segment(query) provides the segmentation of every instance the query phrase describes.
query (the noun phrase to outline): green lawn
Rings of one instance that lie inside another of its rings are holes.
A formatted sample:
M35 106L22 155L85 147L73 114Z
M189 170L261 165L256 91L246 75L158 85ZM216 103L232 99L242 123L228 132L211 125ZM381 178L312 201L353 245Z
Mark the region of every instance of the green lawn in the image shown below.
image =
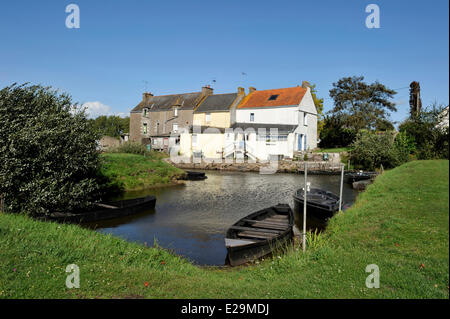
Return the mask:
M295 248L285 254L248 267L228 268L200 268L159 248L149 248L75 226L33 221L26 217L17 215L0 215L0 298L11 298L145 297L154 298L449 298L449 161L414 161L380 175L367 191L361 194L353 208L333 218L326 232L304 253ZM81 286L78 290L65 288L66 266L74 262L80 267ZM365 268L370 264L378 264L380 271L380 289L370 289L365 286L366 275Z
M185 172L167 163L162 160L163 156L161 153L153 152L146 156L141 155L117 153L106 153L101 155L104 163L102 169L103 174L109 177L115 182L119 183L125 190L135 190L144 189L160 185L168 184L172 183Z

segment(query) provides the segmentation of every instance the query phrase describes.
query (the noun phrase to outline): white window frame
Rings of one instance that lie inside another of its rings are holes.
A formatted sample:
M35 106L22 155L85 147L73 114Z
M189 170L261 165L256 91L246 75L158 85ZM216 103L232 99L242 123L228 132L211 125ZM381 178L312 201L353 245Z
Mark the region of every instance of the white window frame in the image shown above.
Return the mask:
M255 118L255 113L250 113L250 122L254 122Z
M211 121L211 113L206 113L205 116L205 121L206 123L210 123Z
M304 112L303 120L304 126L308 126L308 119L307 114L308 113Z

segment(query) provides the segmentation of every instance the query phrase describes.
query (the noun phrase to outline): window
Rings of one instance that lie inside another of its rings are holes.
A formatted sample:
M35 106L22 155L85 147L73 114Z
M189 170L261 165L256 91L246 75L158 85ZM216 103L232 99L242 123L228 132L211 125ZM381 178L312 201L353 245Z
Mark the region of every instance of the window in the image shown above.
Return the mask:
M179 131L178 130L178 124L176 123L173 124L173 129L171 129L175 132Z
M143 116L146 117L147 115L147 108L144 108L143 111Z
M303 120L304 126L307 126L308 125L307 120L307 113L304 113L304 122Z
M174 116L177 117L178 115L178 108L174 108Z
M272 100L276 100L279 95L271 95L268 100L271 101Z
M254 122L254 113L250 113L250 122Z
M197 136L198 135L194 134L192 136L192 145L195 146L196 146L197 142Z
M147 123L144 123L143 126L143 133L144 135L148 133L148 127Z
M208 124L211 120L211 114L210 113L206 113L206 118L205 120Z

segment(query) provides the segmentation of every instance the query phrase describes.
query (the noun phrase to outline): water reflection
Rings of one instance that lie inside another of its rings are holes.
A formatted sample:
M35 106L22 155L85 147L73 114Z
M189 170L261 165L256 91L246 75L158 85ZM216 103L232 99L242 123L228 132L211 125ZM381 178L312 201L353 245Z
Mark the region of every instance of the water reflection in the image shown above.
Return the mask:
M209 265L223 265L226 255L226 249L224 245L224 236L227 228L239 219L257 210L281 203L288 203L293 209L293 192L304 185L304 175L290 174L261 175L257 173L206 171L208 179L201 181L187 181L185 185L135 192L127 192L122 198L130 198L153 195L157 198L155 210L151 210L129 217L86 225L104 233L111 233L131 241L136 241L152 245L156 238L159 245L185 257L198 264ZM339 195L339 176L309 175L308 180L312 187L323 188L333 192ZM357 193L344 183L344 202L353 203ZM302 216L296 216L296 224L301 230L302 226ZM314 225L314 227L323 228L323 225ZM309 220L312 226L314 221Z

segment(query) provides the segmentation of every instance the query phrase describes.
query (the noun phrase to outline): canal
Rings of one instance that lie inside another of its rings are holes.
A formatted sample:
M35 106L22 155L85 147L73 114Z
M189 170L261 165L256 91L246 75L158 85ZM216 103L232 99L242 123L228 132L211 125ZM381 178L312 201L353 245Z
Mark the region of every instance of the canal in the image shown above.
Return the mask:
M304 176L296 174L284 174L262 175L258 173L229 172L219 171L206 171L207 179L202 181L187 181L185 185L134 192L127 192L122 198L130 198L151 195L157 197L156 208L133 216L86 225L103 233L110 233L130 241L137 241L152 247L156 239L158 245L201 265L224 265L226 257L226 249L224 243L224 235L229 226L244 216L261 209L281 203L287 203L293 208L293 192L304 185ZM307 175L312 187L322 188L339 194L340 175ZM344 183L344 203L351 204L355 200L357 193L348 185ZM302 229L301 218L296 217L297 228ZM321 227L312 221L309 228Z

